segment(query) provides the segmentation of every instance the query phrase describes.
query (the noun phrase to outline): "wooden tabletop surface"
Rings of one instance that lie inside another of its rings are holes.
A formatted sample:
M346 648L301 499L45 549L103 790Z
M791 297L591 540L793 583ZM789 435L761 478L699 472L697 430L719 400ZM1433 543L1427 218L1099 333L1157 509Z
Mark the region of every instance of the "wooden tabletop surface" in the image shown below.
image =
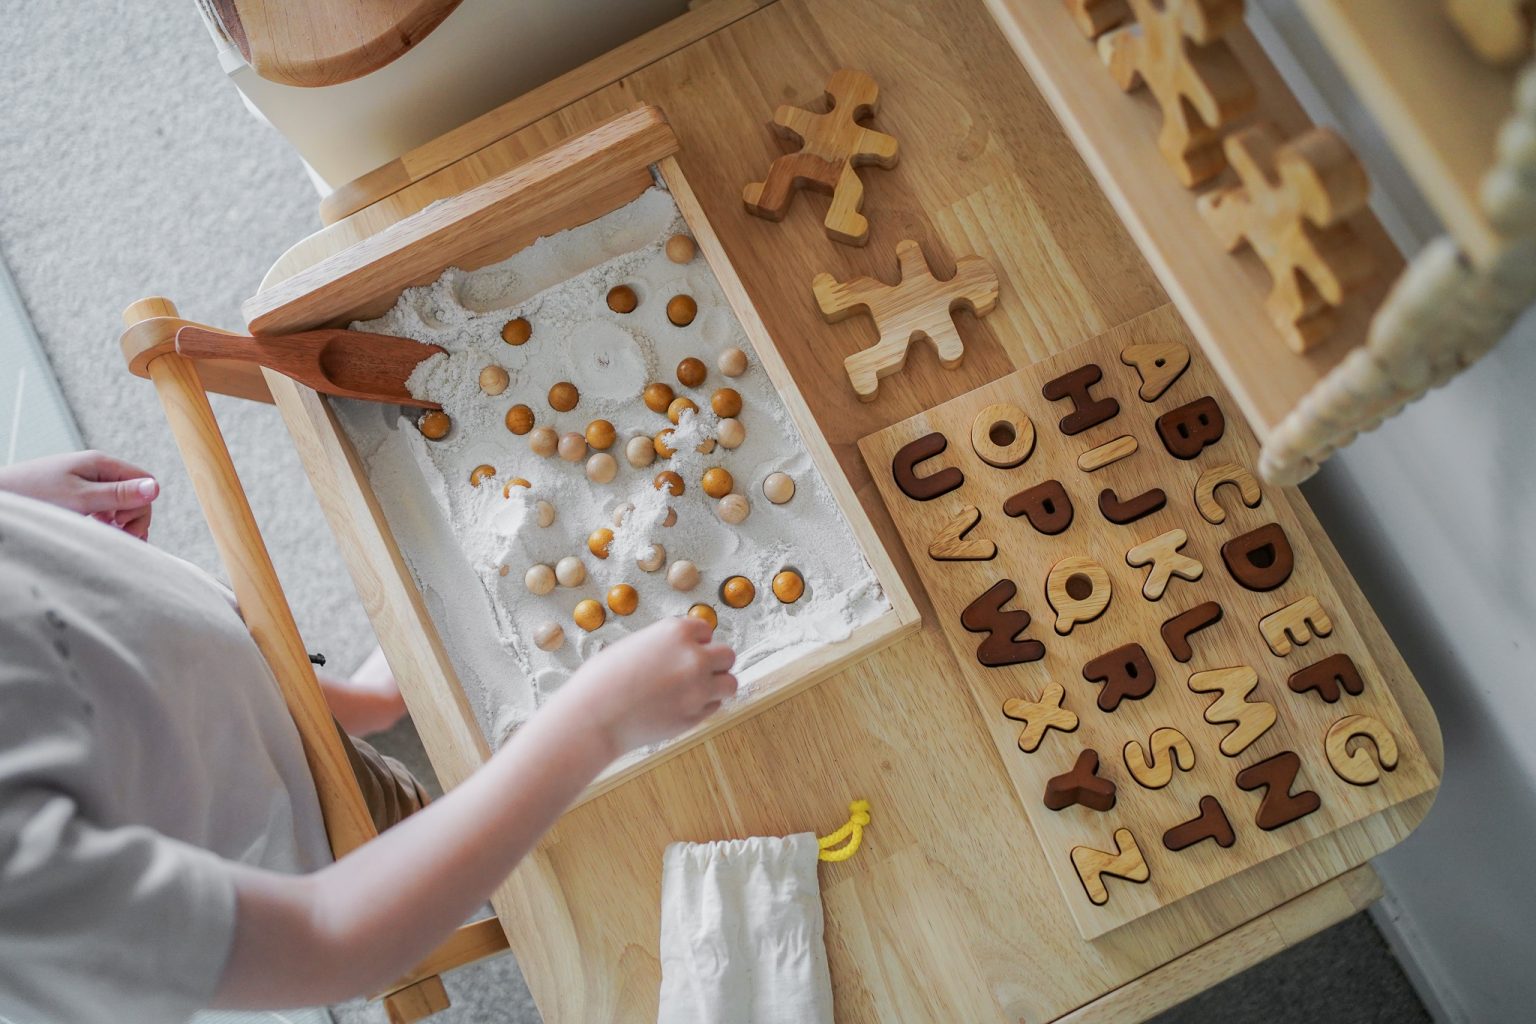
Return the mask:
M474 184L643 100L665 109L682 142L680 162L815 415L924 611L923 631L568 814L513 878L510 941L546 1021L654 1021L656 1013L661 852L668 842L831 830L844 820L850 798L869 798L874 819L857 857L821 868L828 951L840 1021L1128 1020L1150 1014L1358 909L1380 892L1370 869L1350 870L1398 839L1428 811L1428 797L1313 843L1091 943L1081 939L856 447L858 438L1162 306L1167 298L979 0L777 0L299 243L273 270L269 283L439 198ZM818 103L824 77L843 65L868 71L883 89L876 126L901 140L900 166L864 169L871 239L861 250L830 242L821 230L826 198L803 194L780 225L746 215L739 194L780 151L766 124L777 103ZM987 257L1003 281L999 306L985 321L959 317L967 352L963 366L945 371L925 346L915 346L905 371L884 379L876 402L857 402L842 369L843 356L875 341L868 321L823 324L809 288L814 274L894 276L896 242L916 238L940 277L966 252ZM1425 700L1324 536L1314 537L1436 767L1440 739Z

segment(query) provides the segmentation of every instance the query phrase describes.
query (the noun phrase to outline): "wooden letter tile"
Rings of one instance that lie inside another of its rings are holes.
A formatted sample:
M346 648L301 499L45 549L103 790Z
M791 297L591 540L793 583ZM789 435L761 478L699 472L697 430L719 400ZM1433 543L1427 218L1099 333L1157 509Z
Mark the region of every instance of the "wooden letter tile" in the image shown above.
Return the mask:
M1371 715L1351 715L1337 721L1327 731L1324 742L1325 752L1331 767L1340 778L1354 785L1363 786L1374 784L1380 779L1382 771L1394 771L1400 758L1395 738L1383 723ZM1351 749L1352 740L1361 741ZM1375 751L1375 759L1371 755L1370 750Z
M1160 631L1163 639L1173 657L1181 663L1188 663L1193 657L1193 650L1188 638L1194 633L1220 621L1223 613L1220 605L1213 601L1207 601L1188 610L1171 617L1163 623Z
M975 505L962 506L955 516L937 532L929 546L930 558L940 561L990 560L997 555L997 547L993 541L980 538L967 539L966 535L981 521L981 512Z
M1236 785L1245 791L1264 790L1255 818L1257 826L1266 831L1274 830L1314 812L1322 805L1318 793L1308 790L1292 793L1291 788L1299 775L1301 767L1300 759L1294 752L1285 751L1242 770L1236 774Z
M1091 387L1102 380L1102 370L1098 365L1089 363L1051 380L1041 387L1043 396L1050 401L1070 400L1074 410L1062 417L1058 424L1062 433L1071 436L1114 418L1119 412L1119 404L1113 397L1097 398L1092 395Z
M892 476L899 489L909 498L919 501L928 501L959 488L964 482L964 474L956 467L946 467L925 477L919 477L915 470L919 464L944 452L948 443L943 433L933 432L905 444L892 459Z
M1189 540L1182 529L1173 529L1130 548L1126 554L1126 563L1132 567L1149 567L1142 589L1143 596L1152 601L1160 600L1174 576L1192 583L1203 576L1203 564L1197 560L1179 552Z
M1122 363L1135 368L1141 381L1138 396L1145 402L1152 402L1159 398L1186 370L1190 362L1189 349L1179 341L1130 345L1122 350L1120 356Z
M996 468L1013 468L1027 461L1034 448L1036 436L1032 420L1021 408L1011 404L993 404L982 409L973 420L971 434L973 450L982 461Z
M1149 695L1155 687L1157 676L1154 668L1140 644L1132 642L1095 657L1084 665L1082 672L1084 679L1090 682L1103 684L1097 699L1099 709L1108 713L1114 712L1123 699L1139 700Z
M1223 561L1232 577L1245 588L1258 592L1265 592L1276 589L1289 579L1294 567L1294 555L1284 530L1276 523L1270 523L1226 541L1220 549Z
M1236 489L1243 504L1250 509L1258 507L1262 500L1262 491L1259 483L1252 473L1236 463L1228 462L1213 466L1201 473L1195 484L1194 497L1198 512L1210 523L1219 525L1225 521L1227 513L1216 497L1217 491L1222 485L1230 485Z
M1049 779L1045 788L1044 803L1050 810L1059 811L1078 804L1100 812L1107 812L1116 805L1116 788L1113 782L1098 776L1099 756L1095 750L1087 749L1080 752L1073 768L1067 772Z
M1134 740L1128 741L1123 750L1123 755L1128 771L1141 786L1150 789L1161 789L1172 780L1175 767L1186 772L1193 770L1196 764L1196 755L1192 744L1177 728L1161 727L1152 732L1146 750Z
M1213 839L1221 848L1230 848L1235 842L1235 834L1228 818L1220 803L1214 796L1206 795L1199 802L1200 814L1195 818L1170 828L1164 835L1163 843L1167 850L1178 852L1207 839Z
M1158 487L1121 502L1113 488L1106 488L1100 492L1098 502L1101 513L1109 522L1119 525L1127 525L1156 512L1165 507L1167 499L1164 491Z
M1114 853L1083 846L1074 847L1069 855L1091 902L1101 906L1108 902L1109 896L1103 881L1104 876L1118 877L1136 883L1146 882L1150 876L1149 869L1132 832L1127 828L1116 829L1113 837L1116 849Z
M1047 731L1053 729L1069 733L1073 732L1079 727L1078 715L1063 707L1064 693L1063 687L1055 683L1049 683L1044 689L1038 702L1012 697L1004 703L1002 710L1005 717L1026 723L1018 738L1018 748L1027 753L1032 753L1039 747Z
M1046 647L1038 640L1021 638L1031 623L1030 613L1023 610L1004 610L1003 606L1015 597L1018 589L1012 580L1004 579L999 581L969 604L961 614L960 622L968 632L988 634L977 648L977 662L988 667L999 667L1037 661L1044 657Z
M1208 446L1220 440L1225 430L1224 416L1213 398L1206 396L1163 414L1156 421L1156 429L1168 452L1177 459L1188 460L1195 458Z
M1068 635L1077 624L1090 622L1102 615L1112 599L1112 586L1109 576L1100 564L1084 556L1069 556L1056 563L1051 569L1046 582L1046 597L1056 614L1055 631L1060 635Z
M1129 456L1137 450L1138 442L1133 435L1123 435L1086 451L1079 455L1077 461L1078 468L1084 472L1094 472Z
M1277 717L1275 706L1266 701L1251 701L1247 699L1259 683L1257 675L1248 665L1193 673L1188 680L1188 688L1195 693L1219 693L1203 714L1206 721L1213 724L1232 723L1232 727L1220 742L1219 749L1228 757L1237 757L1275 724Z
M1288 686L1294 692L1300 694L1315 690L1324 702L1332 704L1340 699L1341 689L1357 697L1364 692L1364 680L1349 654L1336 653L1293 673L1288 680Z
M1326 637L1332 633L1333 623L1314 595L1308 595L1262 618L1259 623L1259 631L1276 657L1286 657L1297 646L1304 646L1314 637Z
M1071 525L1074 512L1071 500L1063 485L1057 480L1047 480L1018 493L1007 499L1002 507L1005 515L1016 518L1023 515L1034 529L1041 534L1052 536L1062 533Z

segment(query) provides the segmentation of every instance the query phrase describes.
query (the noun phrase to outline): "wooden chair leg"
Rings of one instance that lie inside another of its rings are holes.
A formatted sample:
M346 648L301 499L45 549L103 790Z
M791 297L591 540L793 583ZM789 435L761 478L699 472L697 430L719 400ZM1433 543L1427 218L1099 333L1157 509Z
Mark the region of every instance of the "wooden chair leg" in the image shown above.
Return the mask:
M384 997L383 1003L389 1024L412 1024L450 1007L450 1000L440 976L434 975Z

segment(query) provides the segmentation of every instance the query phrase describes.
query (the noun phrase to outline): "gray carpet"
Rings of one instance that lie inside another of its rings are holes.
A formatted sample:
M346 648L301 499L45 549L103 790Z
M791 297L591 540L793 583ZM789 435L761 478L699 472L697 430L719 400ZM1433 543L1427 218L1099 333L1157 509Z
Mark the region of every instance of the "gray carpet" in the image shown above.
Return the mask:
M141 463L165 484L153 527L154 542L201 565L217 567L217 558L149 384L127 377L115 345L121 308L142 295L161 294L176 300L184 316L228 327L239 327L238 305L285 247L316 228L316 198L297 159L276 135L255 124L222 74L191 1L72 0L69 4L28 4L12 12L0 48L0 246L88 444ZM373 643L370 630L280 421L271 408L216 398L214 404L307 643L343 667L358 663ZM1415 1021L1427 1019L1370 921L1362 915L1159 1018L1170 1022ZM449 977L455 1008L438 1018L446 1023L537 1021L515 965L505 959ZM408 726L381 743L426 770ZM344 1022L382 1021L378 1007L340 1007Z

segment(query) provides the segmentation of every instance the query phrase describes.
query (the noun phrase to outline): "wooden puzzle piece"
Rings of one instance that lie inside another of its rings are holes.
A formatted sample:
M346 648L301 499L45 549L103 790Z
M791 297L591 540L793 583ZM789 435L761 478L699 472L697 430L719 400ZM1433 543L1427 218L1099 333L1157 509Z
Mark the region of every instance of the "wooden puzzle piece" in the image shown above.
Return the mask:
M1037 532L1049 536L1060 534L1070 526L1074 513L1072 502L1063 485L1055 479L1037 484L1006 499L1003 508L1005 515L1015 518L1023 515Z
M1365 786L1377 783L1383 771L1394 771L1399 761L1398 746L1392 734L1383 722L1372 716L1356 714L1341 718L1330 727L1325 735L1324 746L1329 764L1340 778L1354 785ZM1351 750L1351 741L1361 740ZM1366 747L1375 752L1374 760Z
M1149 879L1150 872L1133 834L1127 828L1119 828L1114 832L1115 853L1084 846L1074 847L1069 854L1090 901L1101 906L1108 902L1108 893L1103 881L1104 876L1120 878L1141 884Z
M1278 718L1275 707L1267 701L1251 701L1247 698L1258 686L1258 676L1250 666L1240 666L1193 673L1186 684L1195 693L1218 693L1218 697L1207 706L1203 717L1208 722L1215 725L1231 723L1232 727L1219 743L1219 750L1228 757L1238 756L1273 726Z
M1250 509L1258 507L1262 500L1262 491L1258 481L1251 472L1236 463L1226 462L1211 467L1202 472L1194 487L1194 498L1197 509L1207 522L1218 525L1224 522L1228 513L1216 497L1218 489L1224 485L1230 485L1237 490L1243 505Z
M1297 646L1304 646L1314 637L1325 637L1331 634L1334 625L1314 595L1307 595L1262 618L1259 623L1259 630L1273 653L1278 657L1286 657Z
M1130 567L1149 567L1142 589L1143 597L1153 601L1160 600L1174 576L1192 582L1200 579L1203 574L1203 564L1197 560L1179 552L1189 539L1182 529L1173 529L1128 549L1125 558Z
M1058 635L1068 635L1076 625L1092 621L1102 615L1109 605L1112 594L1111 580L1100 563L1084 556L1069 556L1055 563L1048 575L1045 589L1048 602L1057 615L1054 628Z
M1320 797L1313 791L1308 790L1292 793L1291 788L1300 773L1301 761L1294 752L1285 751L1237 772L1236 785L1246 791L1264 789L1255 817L1255 823L1264 831L1271 831L1293 822L1317 810L1321 805Z
M953 491L962 485L965 479L961 470L955 467L946 467L925 477L919 477L915 470L919 464L944 452L947 448L947 439L941 432L932 432L908 443L898 450L892 461L892 476L898 487L908 498L919 501L928 501Z
M988 634L977 648L977 662L988 667L999 667L1037 661L1045 656L1045 647L1039 640L1020 638L1030 625L1031 614L1023 609L1004 611L1003 606L1017 595L1017 586L1012 580L1004 579L999 581L969 604L961 614L961 624L968 632Z
M1181 663L1188 663L1193 657L1193 650L1188 638L1194 633L1220 621L1223 615L1222 607L1216 601L1208 601L1167 619L1160 628L1161 635L1172 656Z
M1140 644L1132 642L1095 657L1084 665L1082 675L1089 683L1103 683L1097 699L1097 705L1102 712L1113 713L1124 699L1139 700L1149 695L1155 687L1157 678L1155 669Z
M748 212L772 221L782 221L796 192L803 187L833 196L823 225L830 238L851 245L863 245L867 241L869 226L861 211L864 188L856 168L872 164L885 168L895 167L898 159L897 139L859 124L878 112L879 88L870 76L852 69L838 69L827 81L825 92L828 112L818 113L783 104L774 113L773 127L777 135L800 143L800 150L775 158L763 182L746 185L741 196Z
M1271 288L1266 305L1271 318L1293 352L1305 352L1320 343L1333 327L1332 309L1343 303L1348 292L1370 278L1373 269L1370 252L1344 221L1366 206L1369 183L1364 169L1341 136L1325 128L1313 128L1283 144L1274 126L1265 123L1246 128L1226 139L1224 150L1242 184L1210 191L1198 199L1198 208L1229 253L1249 244L1270 274Z
M1123 750L1123 755L1128 771L1141 786L1150 789L1161 789L1171 782L1175 768L1188 773L1196 766L1196 755L1193 745L1177 728L1161 727L1151 733L1146 750L1134 740L1127 742Z
M1163 394L1184 372L1190 364L1190 353L1186 346L1178 342L1158 342L1130 345L1120 352L1121 362L1136 369L1141 382L1137 395L1145 402L1153 402Z
M1053 729L1069 733L1076 731L1079 724L1078 715L1063 707L1064 689L1059 684L1051 683L1045 687L1038 702L1012 697L1005 702L1002 711L1007 718L1026 723L1018 738L1018 746L1024 752L1031 753L1038 749L1047 731Z
M898 243L899 282L893 286L866 276L839 283L829 273L819 273L813 281L813 290L825 322L835 323L864 311L874 320L880 338L875 345L847 357L843 363L858 398L870 402L876 397L880 379L904 368L910 343L927 338L934 346L943 367L954 368L962 362L965 347L951 316L956 310L967 309L980 319L995 309L999 291L998 277L986 260L973 255L957 259L955 276L942 282L934 277L916 240L904 240Z
M1102 380L1102 370L1098 365L1089 363L1043 384L1042 395L1050 401L1070 400L1074 410L1061 418L1059 428L1064 435L1072 436L1115 417L1120 409L1118 401L1112 397L1096 398L1090 388Z
M1200 814L1195 818L1170 828L1163 836L1163 846L1174 853L1208 839L1213 839L1221 848L1230 848L1235 842L1235 833L1225 812L1220 803L1214 796L1206 795L1199 802Z
M1025 462L1033 452L1036 436L1032 421L1028 415L1016 405L1002 403L987 406L979 412L972 422L971 438L973 449L982 461L996 468L1013 468Z
M1076 804L1098 812L1107 812L1116 805L1116 787L1114 783L1097 775L1100 762L1098 753L1090 748L1080 752L1072 770L1049 779L1045 787L1044 800L1045 806L1054 811L1061 811Z
M1131 13L1125 0L1064 0L1064 5L1074 21L1086 37L1091 40L1095 39L1104 32L1121 24L1130 19Z
M1294 554L1283 528L1277 523L1269 523L1226 541L1220 550L1223 561L1232 577L1246 589L1261 592L1271 591L1284 584L1290 577L1294 567Z
M1220 440L1224 433L1225 421L1218 404L1210 396L1205 396L1163 414L1155 422L1156 429L1168 452L1176 458L1187 461L1196 457L1208 446Z
M1119 525L1129 524L1156 512L1166 506L1166 493L1159 488L1154 488L1122 502L1111 487L1100 491L1098 502L1101 513L1109 522Z
M997 546L993 541L979 538L966 539L966 535L981 521L981 512L976 506L968 505L961 507L954 517L936 533L928 548L930 558L939 561L990 560L997 555Z
M1086 451L1079 455L1077 462L1078 468L1084 472L1094 472L1129 456L1137 450L1138 442L1133 435L1123 435Z
M1536 5L1529 0L1443 0L1446 12L1470 45L1483 60L1495 65L1505 65L1516 62L1532 53L1532 26L1536 19ZM1079 6L1090 8L1111 5L1111 0L1068 0L1069 9ZM1095 15L1100 19L1111 17L1111 12L1103 11ZM1092 20L1095 16L1091 11L1084 14Z
M1340 699L1341 689L1355 696L1362 694L1364 689L1364 681L1358 669L1348 654L1336 653L1293 673L1288 679L1288 686L1294 692L1300 694L1315 690L1325 703L1335 703Z
M1190 187L1215 177L1225 165L1219 144L1221 129L1253 109L1256 89L1222 36L1243 20L1243 0L1128 0L1137 23L1107 33L1098 39L1099 53L1119 88L1129 92L1144 82L1161 108L1163 122L1157 145L1185 187Z

